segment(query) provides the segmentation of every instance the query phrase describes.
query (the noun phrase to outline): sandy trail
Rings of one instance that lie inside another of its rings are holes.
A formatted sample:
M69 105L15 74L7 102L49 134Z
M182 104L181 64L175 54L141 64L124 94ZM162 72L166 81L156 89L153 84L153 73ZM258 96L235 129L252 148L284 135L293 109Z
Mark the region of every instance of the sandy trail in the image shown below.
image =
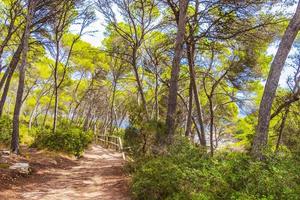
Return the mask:
M51 169L39 171L37 175L41 177L30 181L22 186L14 186L10 191L6 191L2 196L2 198L0 193L0 199L11 200L9 199L44 200L113 200L129 200L127 184L127 179L122 170L123 162L121 154L103 148L95 145L86 151L83 157L78 161L77 165L73 166L69 169Z

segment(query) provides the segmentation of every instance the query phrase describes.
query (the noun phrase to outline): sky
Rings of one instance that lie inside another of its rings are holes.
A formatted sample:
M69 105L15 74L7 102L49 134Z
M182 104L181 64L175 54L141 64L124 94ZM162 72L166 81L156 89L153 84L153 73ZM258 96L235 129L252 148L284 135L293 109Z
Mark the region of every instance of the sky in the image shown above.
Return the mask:
M89 43L95 47L100 47L101 45L101 41L104 39L105 25L104 17L98 12L96 12L96 20L84 31L87 32L93 32L91 33L83 34L82 39L83 40ZM71 27L71 31L75 33L76 33L80 32L77 30L81 27L73 26L75 27Z

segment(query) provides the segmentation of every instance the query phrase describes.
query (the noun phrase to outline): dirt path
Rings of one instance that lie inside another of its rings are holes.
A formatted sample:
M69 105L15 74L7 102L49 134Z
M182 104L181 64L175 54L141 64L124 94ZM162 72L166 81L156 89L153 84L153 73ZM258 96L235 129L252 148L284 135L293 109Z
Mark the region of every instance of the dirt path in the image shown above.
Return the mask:
M11 200L17 199L36 200L106 200L129 200L127 184L127 179L124 175L122 168L124 161L123 161L120 153L116 153L102 148L98 146L92 146L76 164L68 169L51 169L38 171L36 175L40 178L30 179L26 183L19 186L14 186L9 190L0 193L0 199Z

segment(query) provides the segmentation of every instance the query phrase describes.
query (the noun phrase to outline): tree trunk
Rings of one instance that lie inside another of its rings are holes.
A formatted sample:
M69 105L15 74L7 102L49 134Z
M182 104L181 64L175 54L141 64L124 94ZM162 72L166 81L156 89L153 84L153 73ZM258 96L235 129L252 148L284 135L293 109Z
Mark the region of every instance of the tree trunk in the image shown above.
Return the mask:
M12 60L11 61L8 69L6 70L9 70L8 75L7 75L5 84L1 98L0 103L0 116L2 116L4 107L8 92L10 85L11 80L18 63L20 59L21 51L22 53L23 46L24 45L20 44L17 49L13 56ZM21 41L24 40L24 36L23 34ZM4 80L5 82L5 79ZM4 82L3 83L4 85Z
M91 117L92 105L92 103L89 107L87 115L84 121L83 131L84 129L84 131L88 131L89 127L89 122Z
M210 153L212 157L214 154L214 146L213 139L214 133L213 135L214 131L214 112L212 99L212 95L211 95L208 100L209 100L209 104L210 116Z
M56 57L54 71L54 108L53 123L52 132L54 133L56 132L57 124L58 107L58 72L59 56L59 42L57 39L56 44Z
M253 142L251 153L255 158L260 160L263 159L263 150L267 147L268 139L268 131L269 127L271 110L273 101L275 96L279 81L282 70L284 65L293 43L295 39L300 28L300 0L298 3L297 9L286 30L281 41L277 52L271 66L267 81L265 87L259 110L258 123L255 136Z
M189 100L188 111L187 120L186 127L185 136L188 137L191 135L192 118L193 98L193 93L192 82L190 79L189 92Z
M133 49L133 55L132 64L134 72L135 77L137 82L138 90L141 97L142 103L144 110L146 112L146 116L147 120L149 118L148 113L148 112L145 96L144 94L142 85L138 72L136 57L137 51L136 49Z
M110 133L112 136L113 132L113 128L114 116L113 112L114 110L114 106L115 96L117 83L116 80L114 80L113 87L111 104L110 113Z
M80 102L76 104L75 109L74 107L71 119L70 124L73 124L74 120L75 122L75 117L77 113L77 110L81 103L81 100Z
M84 75L84 73L82 73L78 82L76 85L75 90L73 92L73 99L72 99L70 104L69 105L68 118L69 120L72 118L71 111L72 113L72 108L74 101L76 98L76 94L78 90L80 84Z
M54 114L52 132L55 133L57 128L57 124L58 112L58 88L55 88L54 95Z
M155 120L158 121L159 119L159 110L158 95L158 89L159 85L158 78L158 74L157 65L155 65L156 72L155 75Z
M178 28L177 32L175 45L174 56L172 64L172 68L171 75L169 92L168 99L168 104L166 122L167 135L168 135L167 143L170 144L175 133L175 122L177 102L178 83L178 79L180 71L180 63L182 55L184 38L185 34L186 16L188 1L189 0L179 0L179 13Z
M45 90L46 86L47 85L44 85L40 93L37 98L36 103L30 115L28 127L28 129L31 129L33 120L36 117L34 117L37 110L40 104L40 101L42 97L48 93L51 88Z
M46 109L46 111L43 122L43 127L45 127L46 122L49 110L51 106L52 101L54 94L54 92L53 92L50 98L49 104L48 105Z
M37 102L34 107L30 115L28 127L29 130L31 130L32 126L32 122L35 114L40 103L39 104L39 100L38 98Z
M198 119L198 124L199 122L201 137L199 138L201 146L206 146L205 132L202 113L202 107L198 96L198 92L196 82L196 78L194 66L194 58L195 48L194 44L192 45L190 45L187 41L187 54L189 66L190 75L192 86L194 93L194 95L196 107Z
M13 15L15 16L10 19L12 19L9 25L9 26L6 37L5 38L0 46L0 67L1 69L2 60L1 60L3 52L4 52L4 48L8 45L8 43L10 40L13 34L16 30L15 28L14 30L14 24L16 19L16 15Z
M19 120L22 103L25 83L25 74L26 70L25 70L27 62L28 45L28 41L30 36L30 28L34 10L34 1L29 0L28 3L28 13L26 17L26 25L25 27L24 36L21 43L22 43L23 48L22 55L22 59L21 64L19 68L20 73L19 74L19 82L17 92L16 100L13 118L13 127L11 145L11 149L13 153L18 154L19 152Z
M289 111L289 107L287 107L282 119L280 126L279 131L278 139L276 144L275 153L277 153L279 151L279 147L282 139L283 129L284 131L285 124Z
M9 66L4 73L0 81L0 91L1 91L3 86L10 71L10 70Z

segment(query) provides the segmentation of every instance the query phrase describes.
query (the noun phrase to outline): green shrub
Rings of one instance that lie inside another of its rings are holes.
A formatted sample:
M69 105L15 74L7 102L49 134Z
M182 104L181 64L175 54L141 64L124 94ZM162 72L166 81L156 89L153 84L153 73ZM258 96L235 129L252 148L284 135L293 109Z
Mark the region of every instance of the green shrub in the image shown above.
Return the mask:
M11 140L12 128L12 121L8 116L4 116L0 118L0 143L5 145L9 145Z
M2 144L6 146L9 146L11 141L12 131L12 120L7 116L2 116L4 117L0 118L0 144ZM31 145L34 139L35 131L36 133L36 128L34 127L33 126L31 130L29 130L27 124L21 123L20 122L19 135L20 139L20 143L23 144Z
M276 199L295 200L300 199L300 163L292 158L276 159L270 158L263 162L254 161L250 157L243 153L220 153L213 158L211 158L203 151L193 146L185 139L178 139L173 147L169 149L168 154L149 157L136 162L133 174L132 189L132 194L135 199L154 200L159 199L205 200L203 199L220 200L227 199L254 200L258 199L265 200L278 200Z
M31 127L31 129L29 129L27 124L20 124L20 142L21 144L25 144L29 146L34 142L34 140L36 133L38 129L35 127Z
M148 153L153 153L153 152L157 146L159 146L161 142L165 139L165 127L164 123L159 121L152 120L144 123L143 126L130 126L125 129L124 138L124 146L126 147L130 147L132 151L132 156L136 157L143 156Z
M63 125L57 129L55 133L52 133L52 130L48 129L41 129L37 132L34 143L33 144L34 147L42 148L46 148L50 150L56 151L60 151L75 155L77 157L78 157L82 154L84 150L93 139L93 133L91 132L85 132L80 129L80 128L68 126L67 125Z

